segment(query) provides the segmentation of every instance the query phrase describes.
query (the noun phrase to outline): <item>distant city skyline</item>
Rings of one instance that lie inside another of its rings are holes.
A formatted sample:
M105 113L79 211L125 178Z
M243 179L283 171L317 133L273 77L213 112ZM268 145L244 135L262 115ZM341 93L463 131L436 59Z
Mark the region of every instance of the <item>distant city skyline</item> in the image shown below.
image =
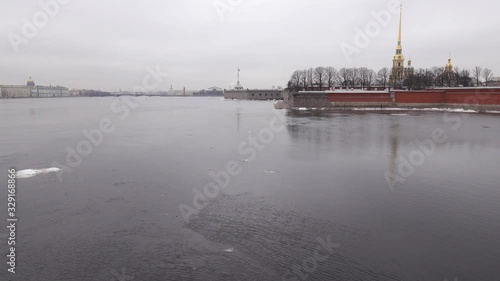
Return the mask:
M332 66L336 68L365 66L377 70L383 67L391 67L397 41L398 15L392 14L391 19L369 38L369 42L347 60L340 46L353 43L360 30L365 30L388 5L391 1L375 1L361 0L345 2L320 0L302 1L243 1L239 4L225 0L210 1L198 0L175 2L156 0L141 2L105 1L40 0L42 1L5 2L0 5L5 12L0 32L4 36L0 48L4 55L0 72L0 84L25 84L30 75L37 85L61 85L69 88L113 90L128 90L141 84L147 67L158 66L169 75L157 90L167 92L172 84L175 89L206 89L213 86L228 88L237 84L237 69L241 69L241 84L246 88L267 88L285 86L294 70L320 66ZM404 2L403 43L406 58L412 58L414 68L444 67L450 54L456 67L472 69L476 65L493 70L496 77L500 76L500 58L496 54L499 45L500 19L496 16L500 3L478 0L473 5L449 0L435 1L424 0ZM42 22L37 28L36 21Z

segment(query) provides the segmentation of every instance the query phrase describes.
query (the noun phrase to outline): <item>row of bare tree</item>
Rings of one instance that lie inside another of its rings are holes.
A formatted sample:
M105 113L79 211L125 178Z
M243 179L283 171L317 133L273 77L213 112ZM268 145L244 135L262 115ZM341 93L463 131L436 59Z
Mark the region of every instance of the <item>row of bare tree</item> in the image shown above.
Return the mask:
M471 70L455 68L452 73L446 72L444 67L435 67L428 69L418 69L406 70L405 80L399 82L395 81L393 85L389 85L391 71L388 67L383 68L378 71L364 67L358 68L343 68L338 70L333 67L321 67L311 68L307 70L298 70L293 73L288 83L288 88L294 88L298 90L308 90L328 88L332 88L338 86L346 88L393 87L398 87L410 89L423 89L431 87L456 87L461 86L466 87L479 86L484 85L489 86L494 80L492 69L484 68L478 66Z

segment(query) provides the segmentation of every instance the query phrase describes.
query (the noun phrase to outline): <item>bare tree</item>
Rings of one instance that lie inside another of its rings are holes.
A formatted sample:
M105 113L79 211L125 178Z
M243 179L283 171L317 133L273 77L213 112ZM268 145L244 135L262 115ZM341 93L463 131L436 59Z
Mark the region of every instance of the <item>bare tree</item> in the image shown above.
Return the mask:
M476 66L473 70L472 74L473 76L476 80L476 86L479 87L480 85L480 80L482 73L482 68L480 66Z
M374 84L375 83L376 75L375 71L373 69L369 69L368 72L367 79L366 81L367 87L371 87L373 83Z
M420 69L414 73L414 88L417 89L425 89L434 85L434 82L435 78L431 69Z
M390 74L390 70L386 67L383 68L377 72L377 84L384 87L385 88L388 82L388 81Z
M449 87L455 86L456 78L455 80L456 76L455 74L458 73L454 71L452 72L448 72L446 71L443 73L444 77L445 80L448 88ZM458 70L458 68L454 68L457 70Z
M309 68L306 73L307 81L306 87L310 88L312 90L314 86L314 72L313 68Z
M355 86L360 84L360 77L359 72L360 74L359 68L353 68L351 74L352 72L352 80L351 78L352 87L354 88Z
M346 88L348 87L349 75L349 70L347 68L343 68L339 70L338 77L337 77L339 82L342 86L342 87Z
M300 73L301 85L305 91L306 90L307 90L308 81L307 76L307 70L302 70Z
M361 87L364 88L366 87L368 83L367 82L369 74L369 69L365 67L361 67L360 69L359 67L359 79Z
M487 68L486 67L483 71L483 75L482 73L484 79L485 79L486 86L488 86L490 81L491 81L493 77L493 73L491 69Z
M425 87L425 70L421 68L422 69L415 70L415 79L414 88L417 89L424 89Z
M470 75L470 71L466 69L463 69L459 74L459 84L464 87L469 87L471 84L472 79Z
M461 77L460 75L461 71L459 67L454 67L453 78L453 82L455 87L457 87L461 85Z
M426 69L425 72L426 88L432 87L436 85L435 80L436 82L437 77L436 76L433 72L432 69Z
M289 87L291 88L298 89L300 88L301 80L301 72L300 70L296 70L292 75L288 84Z
M435 78L434 81L434 83L436 86L443 87L445 83L444 67L433 67L432 70L432 72Z
M371 69L365 67L361 67L360 69L359 67L359 77L358 77L361 87L365 88L367 87L371 87L372 84L375 78L375 72Z
M352 88L356 87L357 84L359 84L359 72L360 74L359 68L349 68L347 72L348 74L348 80Z
M416 80L415 73L413 68L408 68L406 69L405 70L405 80L408 91L409 90L413 89L416 82L414 81Z
M338 76L337 70L333 67L328 67L325 69L327 84L328 82L328 86L330 89L334 87L335 83L336 78L337 80L337 74Z
M325 83L326 77L326 71L324 67L318 67L314 69L314 80L320 91L322 91L321 90Z
M310 90L328 86L328 88L332 88L336 85L340 85L344 88L350 87L353 88L357 87L368 88L374 85L381 86L385 88L390 86L391 72L389 68L385 67L376 72L366 67L356 68L342 68L337 71L335 68L331 67L324 67L310 68L306 70L297 70L292 74L288 83L289 87L304 90ZM412 89L425 89L431 87L455 87L457 86L470 87L475 84L480 86L482 81L488 86L492 84L496 79L492 70L488 68L484 68L478 66L471 70L454 67L453 72L447 72L444 67L435 67L431 68L414 70L413 72L405 71L405 79L401 85Z

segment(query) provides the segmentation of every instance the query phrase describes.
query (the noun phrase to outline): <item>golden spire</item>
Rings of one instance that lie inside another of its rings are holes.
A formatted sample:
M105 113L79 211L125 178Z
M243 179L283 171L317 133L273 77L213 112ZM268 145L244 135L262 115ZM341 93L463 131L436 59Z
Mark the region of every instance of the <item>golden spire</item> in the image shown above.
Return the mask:
M397 49L400 50L402 49L402 44L401 46L402 40L402 15L403 9L403 5L401 2L400 11L400 18L399 27L398 40L398 44Z
M390 79L391 83L395 83L403 80L405 73L405 65L404 67L405 59L403 54L402 45L402 17L403 5L401 2L400 11L400 20L399 25L398 42L396 50L396 53L393 60L393 65L391 77ZM411 61L410 64L411 66Z

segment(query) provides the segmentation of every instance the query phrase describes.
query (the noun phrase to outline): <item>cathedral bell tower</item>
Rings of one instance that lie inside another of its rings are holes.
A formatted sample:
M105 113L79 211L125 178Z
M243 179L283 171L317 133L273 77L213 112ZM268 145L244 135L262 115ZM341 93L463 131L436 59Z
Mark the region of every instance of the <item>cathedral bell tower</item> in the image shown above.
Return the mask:
M405 68L404 64L405 60L403 53L402 42L402 18L403 6L401 3L400 12L399 30L398 37L398 41L396 49L396 53L393 59L393 65L390 78L391 84L398 83L396 82L401 82L404 78L404 72Z

